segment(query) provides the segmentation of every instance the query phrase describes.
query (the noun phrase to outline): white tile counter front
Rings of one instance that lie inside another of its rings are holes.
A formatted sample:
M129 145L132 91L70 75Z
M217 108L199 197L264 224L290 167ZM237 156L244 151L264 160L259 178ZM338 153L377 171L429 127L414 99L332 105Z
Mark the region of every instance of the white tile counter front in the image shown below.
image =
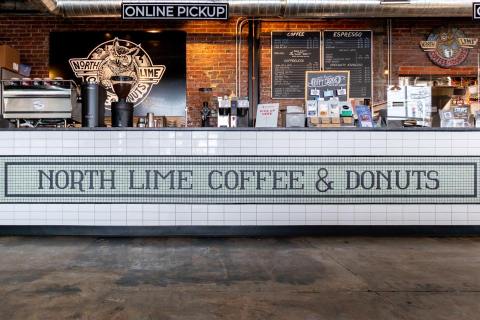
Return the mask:
M37 129L33 130L0 130L0 153L1 157L12 156L103 156L108 160L109 156L315 156L480 156L480 131L436 131L414 130L397 131L369 130L248 130L187 129L169 130L86 130L82 129L48 130ZM258 226L387 225L480 225L480 203L474 200L467 203L411 203L358 204L354 201L348 203L331 201L327 204L311 203L288 204L271 202L254 204L158 203L0 203L0 224L16 226L192 226Z

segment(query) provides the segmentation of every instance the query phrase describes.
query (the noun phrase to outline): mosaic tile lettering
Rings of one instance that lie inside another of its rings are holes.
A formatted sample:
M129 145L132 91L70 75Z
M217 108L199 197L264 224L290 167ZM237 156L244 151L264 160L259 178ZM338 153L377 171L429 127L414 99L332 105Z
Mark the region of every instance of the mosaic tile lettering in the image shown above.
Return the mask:
M193 156L5 156L0 158L4 168L1 173L3 182L0 203L151 203L196 204L341 204L423 203L442 204L480 203L477 188L477 167L480 157L415 156Z

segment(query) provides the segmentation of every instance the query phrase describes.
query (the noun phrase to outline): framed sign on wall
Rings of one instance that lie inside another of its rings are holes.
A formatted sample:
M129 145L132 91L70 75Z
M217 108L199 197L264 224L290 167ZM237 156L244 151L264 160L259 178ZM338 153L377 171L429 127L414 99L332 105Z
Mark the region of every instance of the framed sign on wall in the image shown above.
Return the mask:
M305 77L305 100L313 100L322 99L325 101L336 98L340 101L349 101L350 79L350 71L343 71L333 70L331 71L307 71Z
M273 99L301 99L304 95L304 88L305 72L308 71L320 70L321 33L318 31L300 31L290 32L276 31L271 33L271 82L271 94Z
M324 70L346 70L350 71L350 98L365 99L371 99L373 90L372 73L372 31L352 30L342 30L338 31L323 31L323 60Z

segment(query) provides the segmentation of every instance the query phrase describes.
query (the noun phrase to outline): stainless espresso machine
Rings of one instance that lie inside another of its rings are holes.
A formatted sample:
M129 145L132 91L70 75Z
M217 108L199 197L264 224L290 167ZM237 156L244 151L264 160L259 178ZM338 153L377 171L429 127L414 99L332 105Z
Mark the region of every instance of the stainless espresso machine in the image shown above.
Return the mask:
M16 123L17 127L24 126L28 127L47 126L67 126L67 122L72 118L72 110L77 101L77 93L74 81L70 81L55 79L36 79L32 80L27 78L21 81L13 78L10 80L4 80L0 82L1 111L3 118Z

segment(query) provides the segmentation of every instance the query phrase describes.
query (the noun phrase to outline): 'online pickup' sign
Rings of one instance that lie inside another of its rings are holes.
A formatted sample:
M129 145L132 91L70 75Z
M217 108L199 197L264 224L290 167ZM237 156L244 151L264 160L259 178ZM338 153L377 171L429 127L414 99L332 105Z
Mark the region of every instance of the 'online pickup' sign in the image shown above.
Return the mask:
M473 20L480 20L480 3L473 3Z
M170 20L228 20L228 3L173 3L153 2L149 3L131 2L124 2L122 5L122 19L147 19Z

